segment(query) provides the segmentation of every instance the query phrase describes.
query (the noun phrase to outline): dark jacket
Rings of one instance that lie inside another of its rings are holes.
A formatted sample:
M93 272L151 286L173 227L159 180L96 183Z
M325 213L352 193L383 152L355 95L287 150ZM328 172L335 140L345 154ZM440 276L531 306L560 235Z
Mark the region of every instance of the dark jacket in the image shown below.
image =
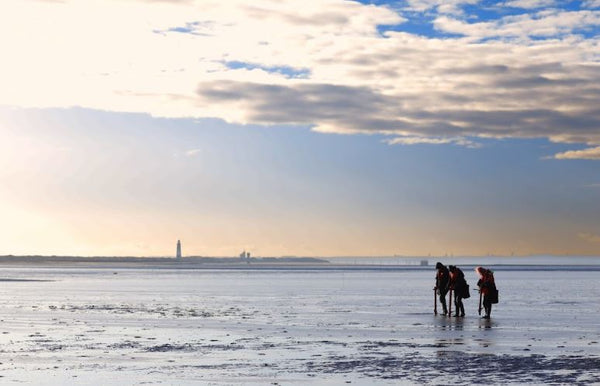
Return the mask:
M460 297L465 297L468 288L463 271L456 267L453 267L452 271L450 271L451 283L450 285L453 289L456 295Z
M436 287L441 294L445 294L448 291L450 282L450 277L448 268L446 266L440 264L440 265L436 266L437 270L436 277Z

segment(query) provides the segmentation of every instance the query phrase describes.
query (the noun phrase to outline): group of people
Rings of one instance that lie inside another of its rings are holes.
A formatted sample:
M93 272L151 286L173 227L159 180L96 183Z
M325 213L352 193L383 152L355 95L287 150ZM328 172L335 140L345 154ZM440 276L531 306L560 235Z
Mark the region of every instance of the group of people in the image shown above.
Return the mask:
M443 311L443 315L451 315L446 304L446 294L450 292L450 302L452 302L452 291L454 296L455 313L454 317L464 317L465 315L463 300L470 297L469 286L466 281L465 276L461 269L453 265L446 266L439 262L436 265L436 280L434 301L439 295L439 300L442 306ZM495 285L494 276L491 270L479 266L475 270L479 276L479 280L477 284L480 293L479 314L481 314L482 304L483 297L483 307L485 311L483 318L489 319L491 315L492 305L498 302L498 291ZM435 301L434 311L437 315L437 301Z

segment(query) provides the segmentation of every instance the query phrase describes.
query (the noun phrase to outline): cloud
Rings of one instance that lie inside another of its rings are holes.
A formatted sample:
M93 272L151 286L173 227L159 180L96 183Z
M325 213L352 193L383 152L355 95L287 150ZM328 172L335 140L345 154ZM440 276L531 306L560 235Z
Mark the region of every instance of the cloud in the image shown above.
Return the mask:
M588 1L583 1L583 7L592 8L600 8L600 0L586 0Z
M480 0L407 0L408 9L412 11L424 12L426 11L435 10L440 13L445 14L462 14L463 12L461 8L465 5L473 5L477 4Z
M554 37L558 35L570 34L577 30L581 30L598 27L600 23L600 12L588 10L568 11L552 9L532 14L522 14L511 16L507 16L498 20L473 23L447 16L440 16L435 20L434 25L439 31L467 36L478 40L503 37L516 37L520 38L539 37Z
M438 95L431 93L423 95L387 95L376 89L364 86L338 86L326 84L308 84L300 82L289 85L268 85L246 82L209 82L201 84L197 89L200 105L216 106L231 112L230 120L268 124L313 124L316 131L345 133L378 133L420 138L427 136L434 137L433 142L446 139L455 144L454 138L472 136L504 138L513 137L529 138L534 137L550 137L559 142L600 141L600 134L596 128L600 126L600 113L595 109L592 97L586 95L585 87L581 87L581 94L570 103L579 105L576 111L555 111L543 106L544 102L568 104L561 94L553 96L554 88L573 87L569 83L556 85L549 81L523 76L507 84L506 75L514 70L502 71L503 76L488 77L489 87L495 90L494 94L480 94L476 89ZM477 68L473 67L467 71L472 75L477 73ZM571 128L568 136L563 135L564 127ZM526 74L528 69L520 69L519 73ZM460 102L460 108L456 108L456 102ZM483 72L489 71L484 67Z
M410 145L423 144L436 145L453 144L470 148L479 148L480 145L464 138L444 138L422 137L398 137L386 140L385 142L391 145Z
M557 5L557 0L511 0L506 2L502 4L507 7L530 9L549 7Z
M596 160L600 160L600 147L596 147L592 148L589 148L581 150L574 150L568 151L554 155L556 159L579 159Z
M399 104L397 98L383 95L363 86L346 86L327 84L311 84L299 83L292 85L271 85L258 83L244 82L219 81L200 84L197 90L198 95L203 103L210 104L214 103L223 106L235 106L246 112L243 120L268 124L310 124L314 122L335 123L354 130L378 130L393 129L404 123L397 120L388 121L386 115L378 113L387 109L391 105ZM379 115L384 116L376 123Z
M547 138L555 142L587 144L591 149L560 153L556 158L591 157L600 142L600 112L596 105L600 97L600 40L597 33L600 12L591 10L544 10L500 17L494 20L460 16L478 1L414 0L393 9L386 6L339 0L324 0L309 8L302 0L274 1L270 0L190 1L110 0L90 2L66 1L62 2L0 2L0 43L3 48L3 61L0 73L0 105L31 107L83 107L122 112L143 112L162 117L216 117L232 122L271 125L302 124L327 133L376 133L389 136L388 144L443 143L473 146L478 138ZM403 24L416 12L429 12L441 36L435 37L400 31ZM381 34L378 26L398 26ZM534 5L511 1L504 4ZM587 37L577 32L588 31Z

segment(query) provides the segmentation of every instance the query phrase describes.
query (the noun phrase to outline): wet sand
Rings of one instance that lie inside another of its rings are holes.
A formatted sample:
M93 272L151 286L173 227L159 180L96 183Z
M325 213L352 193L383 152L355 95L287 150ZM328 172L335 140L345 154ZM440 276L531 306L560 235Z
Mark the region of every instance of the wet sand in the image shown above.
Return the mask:
M0 324L0 379L1 383L70 384L280 384L301 383L324 384L513 384L591 384L600 382L600 328L596 320L599 309L596 282L597 272L566 272L559 281L551 272L499 271L497 278L501 299L489 321L478 318L476 293L466 303L467 317L453 318L432 315L432 271L356 272L271 271L263 272L136 270L119 271L91 269L59 270L14 269L7 272L1 291L2 317Z

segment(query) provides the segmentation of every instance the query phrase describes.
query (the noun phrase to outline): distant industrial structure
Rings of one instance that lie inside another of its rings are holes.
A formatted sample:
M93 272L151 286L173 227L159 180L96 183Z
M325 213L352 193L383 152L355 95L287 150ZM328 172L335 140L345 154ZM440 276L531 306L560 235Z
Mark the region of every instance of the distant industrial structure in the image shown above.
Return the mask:
M249 262L251 257L251 256L250 252L243 251L239 256L242 261L244 261Z
M180 240L177 241L176 252L176 258L177 260L181 260L182 259L182 255L181 244Z

